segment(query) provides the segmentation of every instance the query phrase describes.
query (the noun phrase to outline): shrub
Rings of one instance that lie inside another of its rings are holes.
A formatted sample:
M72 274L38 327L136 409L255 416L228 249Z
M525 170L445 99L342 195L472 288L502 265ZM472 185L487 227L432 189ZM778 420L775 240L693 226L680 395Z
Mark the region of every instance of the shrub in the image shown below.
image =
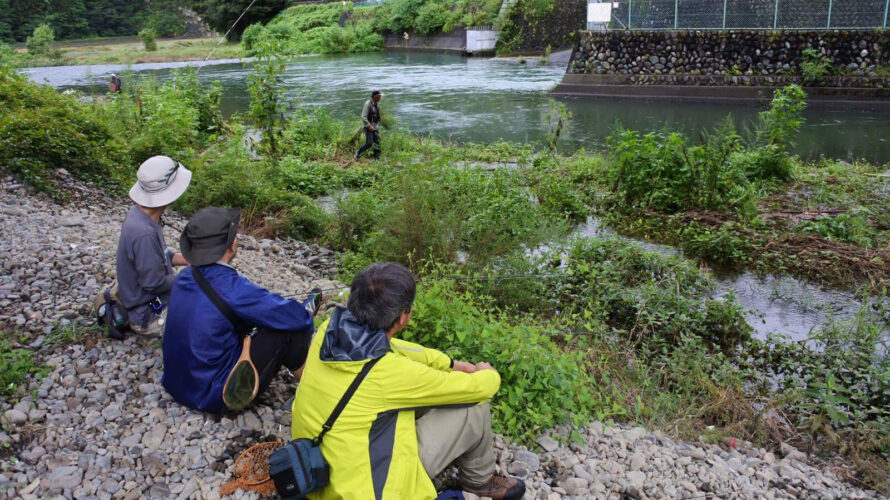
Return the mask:
M244 129L238 125L232 136L222 143L214 145L196 158L190 167L195 173L189 189L181 199L180 205L186 212L193 212L203 207L212 205L217 206L240 207L244 209L242 218L245 230L255 230L266 236L285 235L300 238L320 236L328 218L327 214L305 195L288 190L281 180L286 174L278 162L270 160L253 160L243 139Z
M137 33L144 45L145 51L157 51L156 33L154 29L150 28L144 28Z
M805 84L810 85L816 85L822 82L825 76L829 75L833 67L833 60L829 58L819 50L815 49L805 49L803 52L803 59L800 65L801 71Z
M73 175L80 178L106 182L121 172L124 158L123 149L112 130L93 109L82 105L74 97L60 94L50 87L30 83L27 79L7 68L0 68L0 162L28 183L42 190L53 191L53 185L48 175L57 168L65 168Z
M425 35L442 29L449 20L451 16L451 8L449 4L441 1L429 1L418 9L414 22L414 26L417 32Z
M260 23L255 23L246 28L243 33L241 39L241 44L243 48L247 53L252 54L254 50L261 38L264 32L264 26Z
M54 31L52 27L46 22L35 27L32 35L26 39L26 47L29 53L33 55L51 55L53 51Z
M515 321L515 316L507 312L500 312L489 306L486 297L458 291L453 281L425 279L419 291L408 328L400 334L403 338L442 350L457 359L473 362L488 361L501 373L502 382L501 389L491 402L495 431L529 443L542 431L560 423L581 423L587 421L590 415L596 416L609 406L608 402L595 397L586 370L586 363L583 351L568 352L562 349L545 329L530 322Z
M769 110L759 113L759 120L754 129L754 143L765 146L773 146L784 152L794 146L797 136L804 121L803 112L806 107L806 92L798 85L790 85L784 88L776 90Z

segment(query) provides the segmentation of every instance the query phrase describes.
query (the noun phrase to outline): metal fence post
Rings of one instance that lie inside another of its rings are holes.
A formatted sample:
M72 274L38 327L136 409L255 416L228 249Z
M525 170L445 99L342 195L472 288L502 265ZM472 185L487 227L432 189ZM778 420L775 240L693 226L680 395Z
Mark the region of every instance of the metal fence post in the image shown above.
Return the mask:
M833 5L833 0L829 0L828 14L827 23L827 29L831 29L831 21Z
M890 12L890 0L887 0L886 4L885 5L885 10L883 24L883 28L888 28L888 12Z
M674 29L677 30L678 28L678 4L679 0L675 0L675 8L674 25Z
M628 30L633 29L631 28L632 14L632 0L628 0L628 21L627 26Z
M775 0L774 22L774 29L777 29L778 23L779 2L779 0Z
M723 11L723 16L722 29L726 29L727 9L727 4L728 0L724 0Z

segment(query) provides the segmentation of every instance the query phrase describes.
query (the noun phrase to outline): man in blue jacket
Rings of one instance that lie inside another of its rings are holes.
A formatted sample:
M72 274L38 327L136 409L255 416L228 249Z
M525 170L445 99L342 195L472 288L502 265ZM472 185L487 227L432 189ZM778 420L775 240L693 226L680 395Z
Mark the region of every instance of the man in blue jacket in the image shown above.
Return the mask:
M258 286L239 274L230 264L237 253L237 232L241 209L209 207L195 213L181 235L180 245L184 255L191 265L179 274L172 289L163 344L164 370L162 384L175 400L187 406L213 413L221 413L229 410L223 400L223 388L242 351L241 326L248 325L258 329L251 342L250 355L259 375L259 394L266 389L282 365L296 374L304 364L312 334L314 313L320 301L320 292L314 292L306 304L284 298ZM194 277L196 268L241 324L233 325L202 289Z

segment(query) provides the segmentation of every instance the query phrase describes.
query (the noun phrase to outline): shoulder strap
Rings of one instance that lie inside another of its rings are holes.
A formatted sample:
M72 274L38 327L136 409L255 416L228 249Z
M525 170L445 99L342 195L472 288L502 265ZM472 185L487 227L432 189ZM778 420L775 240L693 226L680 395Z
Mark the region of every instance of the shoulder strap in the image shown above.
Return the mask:
M213 304L226 318L233 326L238 333L243 329L244 325L228 304L224 301L206 279L201 271L195 266L191 266L192 273L197 283L204 293L210 300Z
M325 434L329 431L352 397L373 366L382 359L382 355L380 358L372 359L363 366L361 370L356 376L340 400L327 420L322 426L322 430L319 434L313 441L316 446L320 444Z

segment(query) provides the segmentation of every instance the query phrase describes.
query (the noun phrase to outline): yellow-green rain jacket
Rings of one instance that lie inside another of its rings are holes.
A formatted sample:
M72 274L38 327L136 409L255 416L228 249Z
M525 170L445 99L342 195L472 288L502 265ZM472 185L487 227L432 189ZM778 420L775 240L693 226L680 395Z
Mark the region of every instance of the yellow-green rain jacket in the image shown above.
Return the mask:
M499 389L500 376L493 370L484 370L471 374L452 371L453 361L444 353L394 338L389 342L382 330L374 332L359 324L346 308L338 307L330 320L321 326L311 345L303 375L293 405L292 438L314 438L362 366L371 359L382 358L372 369L322 442L322 452L331 470L329 486L308 496L313 500L421 500L436 498L436 491L419 458L414 409L469 406L489 400Z

